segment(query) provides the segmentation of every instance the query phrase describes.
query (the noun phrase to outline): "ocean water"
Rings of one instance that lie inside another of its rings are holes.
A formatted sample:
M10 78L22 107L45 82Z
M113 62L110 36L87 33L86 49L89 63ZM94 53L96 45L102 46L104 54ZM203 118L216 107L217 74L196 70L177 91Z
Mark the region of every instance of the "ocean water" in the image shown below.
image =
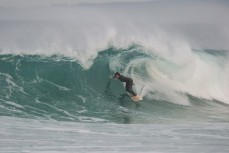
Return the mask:
M229 60L228 31L226 27L229 20L218 17L228 11L228 3L224 1L214 2L208 2L152 1L154 2L66 5L58 5L42 7L10 8L0 8L0 133L0 152L4 153L19 152L25 153L48 152L129 152L140 153L144 152L161 153L229 153ZM116 71L133 79L135 84L134 89L137 93L143 96L143 100L138 103L134 103L126 92L123 84L112 77ZM198 6L194 11L188 6ZM200 16L193 16L198 12ZM184 7L187 10L179 10ZM135 12L136 8L139 12Z

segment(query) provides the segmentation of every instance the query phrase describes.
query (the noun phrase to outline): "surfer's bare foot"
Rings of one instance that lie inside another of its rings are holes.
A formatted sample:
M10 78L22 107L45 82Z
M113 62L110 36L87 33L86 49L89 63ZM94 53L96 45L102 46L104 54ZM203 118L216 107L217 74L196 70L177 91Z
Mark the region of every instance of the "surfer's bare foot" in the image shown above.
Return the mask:
M132 99L136 100L137 98L137 96L132 96Z

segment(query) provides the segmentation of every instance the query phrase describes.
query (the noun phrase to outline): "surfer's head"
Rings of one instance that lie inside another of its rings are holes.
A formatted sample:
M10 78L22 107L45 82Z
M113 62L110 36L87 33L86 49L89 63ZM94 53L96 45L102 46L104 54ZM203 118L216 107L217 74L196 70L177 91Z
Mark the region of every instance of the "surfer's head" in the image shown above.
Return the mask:
M119 78L120 74L119 72L116 72L113 78Z

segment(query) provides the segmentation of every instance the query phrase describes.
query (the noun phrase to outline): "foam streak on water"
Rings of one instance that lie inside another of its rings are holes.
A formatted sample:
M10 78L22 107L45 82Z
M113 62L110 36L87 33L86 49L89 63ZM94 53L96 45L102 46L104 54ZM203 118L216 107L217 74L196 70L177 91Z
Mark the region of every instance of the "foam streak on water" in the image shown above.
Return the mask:
M0 152L21 152L25 153L30 152L64 152L68 153L73 152L116 152L133 152L138 153L142 152L161 153L169 153L173 152L182 153L184 152L189 153L197 152L198 153L216 153L214 152L227 153L229 150L228 144L229 140L229 123L220 123L216 124L206 123L166 124L155 124L151 125L133 124L128 125L124 124L103 124L89 123L85 124L70 122L63 122L59 123L58 121L50 120L49 121L43 120L22 119L9 117L1 117L0 120L1 123L0 128Z

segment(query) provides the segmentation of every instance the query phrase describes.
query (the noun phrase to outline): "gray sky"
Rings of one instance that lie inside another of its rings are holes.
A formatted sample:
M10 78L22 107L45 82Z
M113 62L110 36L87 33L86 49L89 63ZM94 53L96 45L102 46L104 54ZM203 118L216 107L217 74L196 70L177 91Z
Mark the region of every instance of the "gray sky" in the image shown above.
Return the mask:
M55 4L70 4L87 3L102 3L119 2L137 2L150 1L148 0L0 0L0 7L19 7L38 6L47 6Z

